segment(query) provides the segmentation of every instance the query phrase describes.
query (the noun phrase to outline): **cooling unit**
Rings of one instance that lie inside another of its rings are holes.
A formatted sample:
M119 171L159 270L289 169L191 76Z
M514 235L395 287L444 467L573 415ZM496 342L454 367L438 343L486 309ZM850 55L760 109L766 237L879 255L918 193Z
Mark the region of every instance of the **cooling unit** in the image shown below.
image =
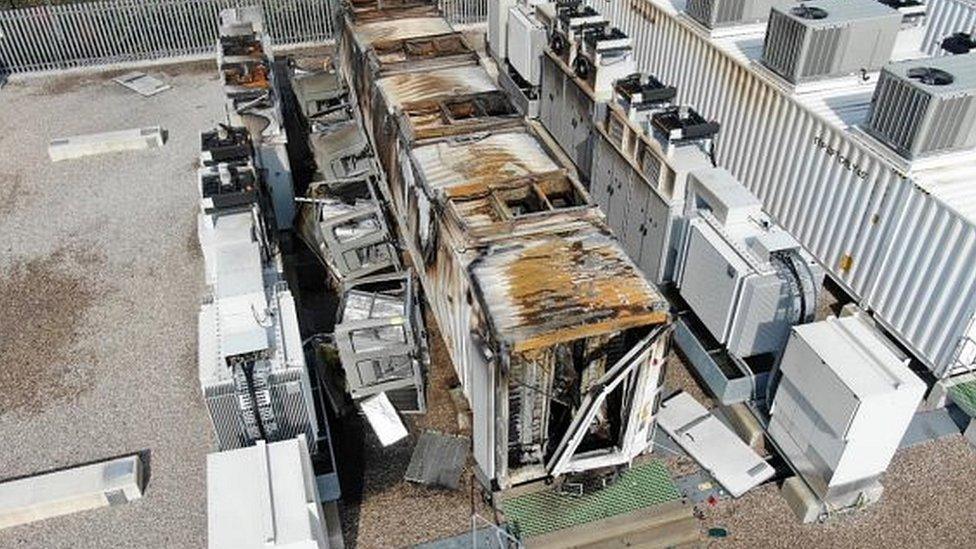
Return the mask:
M754 23L758 23L766 21L773 6L785 7L796 4L790 0L688 0L686 11L689 16L709 29Z
M651 117L651 126L657 132L668 142L677 143L709 139L718 133L720 126L718 122L709 121L693 109L687 106L676 106L667 108L655 113Z
M816 0L791 7L773 6L766 32L762 61L770 69L790 82L798 84L814 80L844 76L864 71L870 72L878 70L890 58L901 23L902 16L900 12L874 0Z
M569 6L557 6L557 14L553 30L550 34L550 40L549 44L551 51L561 59L568 66L572 67L575 60L581 49L581 45L584 33L591 30L605 28L609 25L608 21L591 7L585 6L567 5Z
M911 159L945 151L968 149L976 147L976 53L891 63L883 69L873 97L866 127L867 132L906 158Z
M616 102L624 111L630 120L638 123L649 119L650 115L657 110L670 105L676 94L676 88L672 86L666 86L652 75L643 75L639 73L634 73L618 80L614 84L614 95Z
M759 355L778 356L784 346L791 326L812 320L823 272L812 258L798 243L763 212L759 200L725 170L716 168L692 172L688 177L686 207L687 226L678 261L677 283L682 297L715 340L726 347L730 354L743 359Z
M257 201L258 195L258 176L250 160L237 160L239 161L224 162L214 165L201 167L198 171L199 186L202 210L206 213L216 210L249 205Z
M609 99L613 92L613 83L631 74L636 70L630 38L617 27L597 27L584 32L581 50L574 60L572 65L576 76L587 82L594 95L598 98Z
M250 137L247 128L231 126L220 124L215 130L201 132L201 151L200 155L201 165L210 166L225 162L247 160L251 159L252 151Z

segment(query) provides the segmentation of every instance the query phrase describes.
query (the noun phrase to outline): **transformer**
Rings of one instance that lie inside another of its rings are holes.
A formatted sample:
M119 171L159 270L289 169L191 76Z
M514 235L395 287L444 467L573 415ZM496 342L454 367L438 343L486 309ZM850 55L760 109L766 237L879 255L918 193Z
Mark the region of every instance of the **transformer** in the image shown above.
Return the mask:
M313 452L318 433L317 420L298 327L294 301L275 265L263 261L262 244L256 237L261 234L256 228L257 211L248 210L212 215L200 214L200 241L207 264L213 266L208 274L213 298L201 306L198 323L200 383L221 450L245 447L257 440L275 441L292 438L301 433L305 434Z
M345 374L346 387L355 400L384 392L397 410L406 413L422 413L426 411L425 374L429 364L429 358L417 284L412 271L408 271L362 278L347 285L343 290L336 319L335 342Z
M878 481L890 463L926 390L926 386L908 367L908 359L889 343L863 312L856 311L848 316L836 317L792 328L779 369L780 377L776 388L767 431L781 453L827 510L833 511L874 502L880 497L881 487Z
M885 66L875 89L867 122L863 129L905 158L911 159L943 152L976 148L976 53L965 54L891 63Z
M901 13L875 0L817 0L790 7L773 6L766 32L762 56L764 65L792 84L799 84L815 80L845 76L863 71L868 72L878 71L890 58L902 20Z

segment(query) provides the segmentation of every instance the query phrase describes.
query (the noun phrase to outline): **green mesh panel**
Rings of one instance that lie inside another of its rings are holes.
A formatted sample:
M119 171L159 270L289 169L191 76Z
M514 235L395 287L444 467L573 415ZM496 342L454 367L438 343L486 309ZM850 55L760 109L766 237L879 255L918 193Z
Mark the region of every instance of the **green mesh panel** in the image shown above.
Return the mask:
M500 506L508 521L513 523L523 538L529 538L635 511L644 508L681 499L680 494L664 464L655 460L630 469L612 485L599 491L578 497L559 494L551 489L516 497L503 502Z
M976 417L976 380L953 384L949 389L949 395L952 401L964 411L968 415L972 417Z

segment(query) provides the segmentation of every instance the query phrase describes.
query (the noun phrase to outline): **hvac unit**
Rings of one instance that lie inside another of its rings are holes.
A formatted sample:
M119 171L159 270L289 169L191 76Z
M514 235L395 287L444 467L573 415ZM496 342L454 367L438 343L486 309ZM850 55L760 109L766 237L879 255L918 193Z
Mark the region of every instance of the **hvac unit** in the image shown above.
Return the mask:
M530 85L536 87L540 85L541 71L541 57L545 48L547 37L546 31L542 25L533 15L534 9L527 6L519 5L511 8L508 20L509 24L507 42L508 62L521 78Z
M902 16L902 21L901 28L904 29L919 27L925 23L927 10L926 5L922 0L877 0L881 3L897 10Z
M580 6L572 4L564 6L557 5L557 11L553 29L550 33L550 40L549 44L551 51L563 61L567 66L572 67L577 56L580 52L584 33L591 30L606 28L609 24L607 20L590 6Z
M816 0L792 7L773 7L766 32L762 60L767 67L793 84L797 84L813 80L844 76L862 71L876 71L890 59L902 17L899 12L874 0Z
M618 80L614 84L614 97L617 103L627 115L628 120L638 123L648 120L655 111L670 105L676 94L676 88L672 86L666 86L651 74L645 76L640 73L634 73Z
M891 63L884 68L875 90L865 130L904 157L910 159L940 152L973 148L976 144L976 53Z
M417 285L412 272L408 271L360 279L349 285L342 295L335 326L335 340L345 375L346 387L353 398L358 399L385 392L395 407L403 413L422 413L426 411L424 375L429 359Z
M954 55L967 54L976 49L976 40L971 33L961 32L957 32L943 39L941 43L942 50Z
M595 98L607 100L612 96L614 82L631 74L636 70L630 38L617 27L598 27L584 32L581 51L575 58L572 64L575 75L587 82Z
M202 209L206 214L215 210L250 205L258 200L258 176L250 160L224 162L214 165L201 167L198 171L199 186Z
M500 64L508 57L508 27L510 10L517 4L517 0L488 0L488 9L487 42L486 46L489 54Z
M729 354L739 358L762 357L767 361L778 356L785 345L791 326L812 320L823 273L815 261L798 243L763 212L759 200L725 170L714 168L692 172L688 177L685 207L687 222L677 268L677 283L681 296L712 337L726 348Z
M746 24L763 22L767 20L773 6L783 7L795 5L794 0L689 0L686 7L686 11L689 16L709 29Z
M825 320L793 328L779 368L780 376L772 405L768 433L784 457L826 509L837 510L876 501L882 492L878 478L887 468L902 439L926 389L925 385L908 367L909 361L878 332L866 314L856 311L850 316L830 317Z

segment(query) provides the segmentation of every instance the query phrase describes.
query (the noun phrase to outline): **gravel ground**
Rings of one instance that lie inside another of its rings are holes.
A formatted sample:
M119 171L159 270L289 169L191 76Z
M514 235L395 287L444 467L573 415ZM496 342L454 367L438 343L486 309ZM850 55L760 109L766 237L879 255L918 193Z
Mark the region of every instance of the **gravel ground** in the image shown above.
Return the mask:
M735 501L724 501L713 507L704 509L704 527L720 526L728 529L729 537L723 540L713 540L709 546L724 547L898 547L941 548L972 547L976 534L976 512L973 507L972 494L976 493L976 454L960 434L907 449L898 454L881 482L885 489L880 501L860 512L839 517L824 524L800 525L774 485L766 485Z
M7 478L148 449L150 476L144 500L67 516L0 531L0 547L75 548L128 547L204 547L206 542L205 454L212 450L212 436L196 378L196 311L202 291L202 263L195 237L196 182L194 174L199 132L218 120L222 112L221 94L212 63L148 70L174 87L154 97L144 98L112 82L110 73L9 83L0 93L0 295L0 441L0 476ZM53 138L157 124L169 131L169 142L161 149L125 152L54 163L47 158L46 145Z

